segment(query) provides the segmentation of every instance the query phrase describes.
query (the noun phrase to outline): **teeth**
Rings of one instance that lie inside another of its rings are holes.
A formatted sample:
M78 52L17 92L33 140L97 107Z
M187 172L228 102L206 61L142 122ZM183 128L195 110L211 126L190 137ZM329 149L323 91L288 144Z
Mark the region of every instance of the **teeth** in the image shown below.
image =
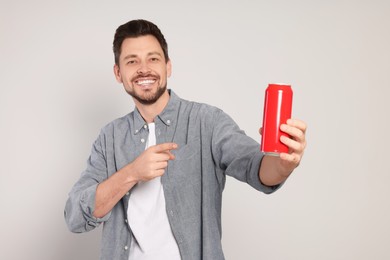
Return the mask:
M137 83L137 84L142 85L152 84L156 81L154 80L139 80Z

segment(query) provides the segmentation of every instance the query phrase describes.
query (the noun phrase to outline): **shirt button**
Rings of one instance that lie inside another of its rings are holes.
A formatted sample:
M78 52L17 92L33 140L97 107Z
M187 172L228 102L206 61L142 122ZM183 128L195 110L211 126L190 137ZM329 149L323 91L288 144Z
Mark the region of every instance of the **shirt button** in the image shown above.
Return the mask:
M167 120L167 124L170 125L171 123L171 121L169 120Z
M129 220L125 219L125 223L129 222L127 221Z
M138 130L135 130L135 133L138 133Z
M146 125L143 126L145 130L147 127L147 125Z
M170 210L170 215L173 216L174 215L172 210Z
M128 246L126 246L125 245L124 250L128 250Z
M142 138L141 141L143 144L145 141L145 139Z
M127 191L126 196L129 196L130 193L128 192Z

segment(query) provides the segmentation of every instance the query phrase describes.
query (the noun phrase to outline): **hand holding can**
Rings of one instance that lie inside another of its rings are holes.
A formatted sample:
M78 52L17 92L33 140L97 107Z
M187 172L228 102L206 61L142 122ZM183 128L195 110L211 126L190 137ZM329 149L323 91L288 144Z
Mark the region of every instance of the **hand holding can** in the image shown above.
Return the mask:
M292 101L293 93L290 85L282 84L269 84L266 90L265 95L264 107L263 116L262 139L261 144L261 151L268 155L279 156L280 153L288 153L289 148L285 144L281 143L280 138L282 135L287 136L287 134L283 133L280 129L280 124L285 124L287 120L291 118L292 106Z

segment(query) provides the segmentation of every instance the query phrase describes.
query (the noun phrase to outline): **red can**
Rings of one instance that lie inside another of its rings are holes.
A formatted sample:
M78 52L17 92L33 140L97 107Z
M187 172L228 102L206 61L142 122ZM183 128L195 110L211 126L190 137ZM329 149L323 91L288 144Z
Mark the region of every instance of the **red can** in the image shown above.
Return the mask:
M285 124L287 120L291 118L292 104L293 93L290 85L280 84L269 84L266 90L265 95L264 107L263 116L262 139L261 144L261 151L268 155L278 156L281 152L286 153L288 152L288 147L282 143L281 143L280 139L281 135L288 136L288 135L280 131L280 125Z

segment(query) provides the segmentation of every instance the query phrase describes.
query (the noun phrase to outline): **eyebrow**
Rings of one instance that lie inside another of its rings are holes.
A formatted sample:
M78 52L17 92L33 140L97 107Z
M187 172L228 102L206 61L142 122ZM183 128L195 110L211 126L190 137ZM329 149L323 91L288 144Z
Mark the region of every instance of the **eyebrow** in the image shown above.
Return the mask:
M125 60L132 58L136 58L138 56L135 54L128 54L130 55L127 55L122 59ZM156 51L152 52L150 52L146 55L148 56L157 55L161 57L162 57L161 53Z

